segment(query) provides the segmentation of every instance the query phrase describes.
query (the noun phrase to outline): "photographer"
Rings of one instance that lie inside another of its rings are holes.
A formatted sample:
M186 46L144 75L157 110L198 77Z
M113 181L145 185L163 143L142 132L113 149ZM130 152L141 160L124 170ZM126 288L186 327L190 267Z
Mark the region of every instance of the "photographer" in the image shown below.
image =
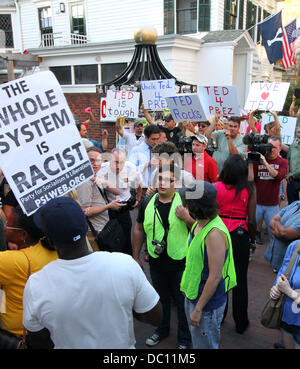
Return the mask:
M256 222L258 225L263 217L264 219L269 233L270 241L274 237L270 229L270 221L279 211L279 195L280 183L287 173L288 167L288 161L280 157L279 153L281 150L281 138L277 136L270 136L267 143L272 144L273 148L266 154L266 157L260 153L260 164L249 163L249 180L250 182L254 180L256 186L257 194L256 218ZM265 253L265 257L268 262L272 263L272 260L268 259ZM278 272L275 268L273 272Z
M184 298L180 291L180 283L185 264L186 246L186 240L188 236L188 226L191 227L194 221L183 206L183 196L182 192L175 192L176 182L180 179L175 177L176 172L173 164L159 167L159 183L158 194L147 196L140 205L139 212L133 234L133 257L142 267L142 263L140 259L140 254L143 242L146 236L147 249L149 256L150 273L153 285L160 297L163 308L163 318L159 326L155 331L153 335L146 340L147 346L154 346L169 335L170 328L171 296L175 299L177 308L178 322L177 338L178 342L178 348L189 348L191 340L187 322L184 310Z
M131 255L132 254L131 235L132 221L130 215L130 210L134 209L140 203L142 192L142 179L140 174L137 169L133 164L126 160L126 151L118 148L112 150L109 162L103 163L101 168L97 174L96 182L99 186L103 181L107 181L112 184L115 188L119 190L119 194L116 195L111 192L107 192L107 198L109 202L119 200L117 201L124 206L119 209L115 210L110 210L110 217L118 219L123 229L126 239L126 246L124 252Z
M184 164L185 170L191 173L196 180L203 180L208 182L213 183L217 182L218 178L218 170L216 161L206 152L208 141L207 137L203 135L195 135L192 139L192 154L185 158Z

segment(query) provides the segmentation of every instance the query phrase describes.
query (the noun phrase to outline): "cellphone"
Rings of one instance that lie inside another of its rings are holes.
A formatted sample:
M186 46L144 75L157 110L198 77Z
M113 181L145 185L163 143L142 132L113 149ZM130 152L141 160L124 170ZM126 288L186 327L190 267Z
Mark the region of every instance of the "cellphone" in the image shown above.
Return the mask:
M91 108L89 107L87 108L85 108L84 112L86 113L90 113L91 112Z
M294 94L296 98L300 98L300 88L295 88L294 90Z

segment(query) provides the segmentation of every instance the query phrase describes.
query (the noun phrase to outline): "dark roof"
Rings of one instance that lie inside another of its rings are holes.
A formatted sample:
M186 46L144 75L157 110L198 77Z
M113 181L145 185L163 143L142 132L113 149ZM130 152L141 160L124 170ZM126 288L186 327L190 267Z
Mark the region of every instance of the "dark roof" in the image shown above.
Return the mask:
M214 31L210 32L201 39L204 43L223 42L233 41L240 37L245 31L246 30L224 30L220 31Z

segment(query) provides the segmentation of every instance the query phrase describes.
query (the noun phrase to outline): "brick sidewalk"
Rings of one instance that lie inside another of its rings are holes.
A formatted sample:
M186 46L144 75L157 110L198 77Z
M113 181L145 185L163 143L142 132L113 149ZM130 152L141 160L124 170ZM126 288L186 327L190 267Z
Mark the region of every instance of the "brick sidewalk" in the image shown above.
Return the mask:
M235 326L232 318L231 309L231 299L230 301L227 316L221 328L221 349L269 349L273 348L273 343L279 340L280 336L279 331L265 328L260 324L260 315L263 307L268 297L269 291L274 281L276 276L273 272L270 264L265 261L263 255L267 246L267 242L263 245L259 245L249 265L248 272L248 291L249 297L248 312L250 323L249 328L242 334L235 333ZM135 321L136 348L141 349L152 349L145 345L145 340L153 333L154 327ZM176 307L172 307L172 319L170 336L157 345L154 349L175 349L177 345L176 337L177 333L176 328ZM145 273L149 279L149 267L145 262ZM264 238L268 237L264 234Z

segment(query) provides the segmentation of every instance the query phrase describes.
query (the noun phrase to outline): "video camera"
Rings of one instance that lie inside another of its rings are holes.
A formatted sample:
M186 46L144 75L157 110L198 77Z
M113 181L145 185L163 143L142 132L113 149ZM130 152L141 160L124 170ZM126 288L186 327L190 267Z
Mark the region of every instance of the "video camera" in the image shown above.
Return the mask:
M251 132L243 137L243 143L247 145L250 151L248 154L248 162L250 163L259 164L260 162L260 157L259 153L266 157L271 151L273 147L272 143L268 143L268 138L271 136L265 135L255 134Z
M178 148L179 153L182 155L186 153L192 153L192 137L187 137L182 135L179 139L177 148Z

